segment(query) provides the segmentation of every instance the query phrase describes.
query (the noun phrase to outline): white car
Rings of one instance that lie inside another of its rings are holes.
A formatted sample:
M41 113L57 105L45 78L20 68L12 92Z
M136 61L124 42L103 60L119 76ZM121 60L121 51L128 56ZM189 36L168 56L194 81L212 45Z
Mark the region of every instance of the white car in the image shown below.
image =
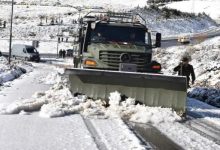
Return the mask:
M190 37L188 36L180 36L182 37L178 37L178 42L182 43L183 44L191 43L190 42Z

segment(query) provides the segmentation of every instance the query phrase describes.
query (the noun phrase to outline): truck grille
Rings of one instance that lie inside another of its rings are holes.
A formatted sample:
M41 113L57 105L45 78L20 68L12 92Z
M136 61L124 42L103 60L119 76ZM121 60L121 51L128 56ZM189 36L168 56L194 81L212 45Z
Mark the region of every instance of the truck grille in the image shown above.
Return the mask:
M111 68L117 70L118 70L120 62L121 63L123 63L120 59L121 54L126 53L130 55L131 57L131 61L128 63L136 64L137 66L138 71L144 71L147 64L151 62L151 54L130 52L113 51L100 51L99 54L99 59Z

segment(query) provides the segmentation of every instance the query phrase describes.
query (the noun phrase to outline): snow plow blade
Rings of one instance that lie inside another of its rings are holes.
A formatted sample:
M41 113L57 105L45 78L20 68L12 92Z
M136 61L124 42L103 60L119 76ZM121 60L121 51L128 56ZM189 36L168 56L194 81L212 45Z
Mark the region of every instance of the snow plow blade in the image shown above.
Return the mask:
M72 93L80 93L85 94L89 97L96 99L100 98L103 99L108 99L110 93L117 91L124 95L128 97L134 98L139 101L148 106L152 106L161 107L171 108L181 114L185 114L185 107L187 90L186 85L186 78L179 76L167 76L159 74L144 73L132 72L108 71L101 70L87 69L66 69L65 72L69 77L70 84L70 88Z

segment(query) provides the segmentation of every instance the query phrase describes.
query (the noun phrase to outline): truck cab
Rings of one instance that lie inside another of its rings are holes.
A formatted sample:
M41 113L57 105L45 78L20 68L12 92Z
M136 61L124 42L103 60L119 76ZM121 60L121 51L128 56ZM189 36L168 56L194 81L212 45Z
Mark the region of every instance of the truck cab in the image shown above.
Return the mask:
M152 61L152 48L160 46L161 34L159 33L156 34L156 44L152 45L151 34L146 27L146 26L137 21L132 21L127 19L132 19L133 15L129 14L123 14L115 13L110 15L108 14L101 19L96 17L86 17L84 23L81 27L79 35L80 47L81 65L82 63L83 68L109 70L129 71L136 72L160 72L161 68L161 65L155 61ZM122 20L126 17L126 21ZM115 17L117 19L111 19Z

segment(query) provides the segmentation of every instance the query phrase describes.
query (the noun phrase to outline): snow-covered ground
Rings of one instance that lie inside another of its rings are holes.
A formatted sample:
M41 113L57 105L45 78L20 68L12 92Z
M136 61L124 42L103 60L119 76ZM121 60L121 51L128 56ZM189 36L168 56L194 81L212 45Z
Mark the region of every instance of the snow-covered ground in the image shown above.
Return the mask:
M218 0L189 0L185 1L175 2L165 5L168 7L180 10L180 11L192 13L202 13L204 12L209 15L209 16L215 20L220 20L220 10L219 12L220 6L220 1Z
M162 37L171 37L181 35L181 34L190 35L208 30L215 28L216 28L216 23L208 17L204 15L199 17L198 16L190 17L183 16L169 15L169 18L166 18L164 14L166 14L166 12L164 11L152 9L148 8L149 9L143 8L138 9L138 11L144 18L145 18L147 26L150 30L157 31L161 33L162 33Z

